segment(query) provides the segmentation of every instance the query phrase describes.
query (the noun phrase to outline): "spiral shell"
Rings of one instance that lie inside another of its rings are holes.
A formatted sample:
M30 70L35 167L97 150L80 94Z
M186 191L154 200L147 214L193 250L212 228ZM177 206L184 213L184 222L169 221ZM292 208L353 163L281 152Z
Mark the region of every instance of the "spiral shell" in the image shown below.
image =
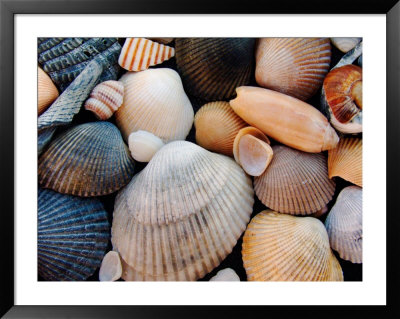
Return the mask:
M85 197L106 195L116 191L125 185L131 180L134 170L134 160L130 157L128 149L124 143L118 129L111 122L93 122L79 125L68 130L58 136L51 142L46 150L39 159L39 182L42 187L46 188L50 188L58 192L68 194Z
M39 67L38 68L38 115L39 115L45 111L49 106L59 95L58 91L56 87L49 76Z
M277 145L272 147L274 155L271 163L266 171L259 177L254 177L254 187L256 194L263 204L272 209L281 213L296 215L309 215L321 209L332 199L335 189L335 183L328 178L328 172L326 159L322 153L314 154L301 152L281 145Z
M335 37L330 39L333 45L341 51L341 52L346 53L354 48L357 44L361 42L362 38L350 37Z
M248 281L343 281L343 273L340 264L330 249L328 236L324 226L318 219L311 217L298 217L277 213L269 209L256 215L249 224L244 234L242 250L243 262L246 272Z
M38 273L43 279L53 281L66 280L86 280L100 265L108 244L110 233L110 226L107 219L107 213L104 209L100 201L94 198L81 198L62 194L48 190L39 189L38 194Z
M186 141L175 141L168 144L158 151L146 167L132 179L130 183L118 193L115 203L112 230L112 248L120 253L123 269L122 278L126 280L195 280L201 278L217 266L229 254L244 230L251 214L254 201L251 180L233 160L225 156L209 152L197 145Z

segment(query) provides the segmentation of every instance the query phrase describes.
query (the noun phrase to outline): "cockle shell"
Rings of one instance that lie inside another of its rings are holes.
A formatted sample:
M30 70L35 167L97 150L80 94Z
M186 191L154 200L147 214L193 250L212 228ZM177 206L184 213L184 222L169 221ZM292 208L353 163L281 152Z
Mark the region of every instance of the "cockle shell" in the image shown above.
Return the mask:
M128 149L124 143L118 129L111 122L93 122L79 125L72 128L59 135L51 142L46 150L39 159L38 176L39 184L45 188L50 188L58 192L68 194L85 197L106 195L114 192L127 184L132 178L134 171L134 162L129 153Z
M121 277L122 273L122 267L120 258L118 252L114 251L109 251L104 257L101 264L99 274L99 280L102 281L115 281L119 279Z
M350 186L343 189L340 193L334 205L328 215L325 221L325 225L328 233L331 247L338 252L341 258L352 262L353 263L362 263L362 188L355 186Z
M211 281L240 281L240 279L239 277L233 269L229 268L226 268L219 271L218 271L216 275L209 280Z
M352 64L332 69L327 75L324 81L321 100L321 103L324 110L329 116L331 124L340 132L349 134L362 132L362 68Z
M341 51L341 52L346 53L354 48L357 44L361 42L362 38L352 37L335 37L330 39L333 45Z
M56 87L49 76L39 67L38 68L38 115L39 115L45 111L50 104L59 96L59 93Z
M312 106L302 101L281 93L262 88L254 87L240 87L236 89L237 97L229 102L234 111L245 121L251 125L256 127L269 136L286 145L307 152L317 153L334 148L338 144L339 138L334 129L330 126L328 121L324 115Z
M115 202L112 230L112 248L120 253L123 269L122 278L126 280L171 280L175 281L199 279L214 269L232 250L249 221L254 201L254 195L251 180L235 162L229 157L210 152L195 144L184 141L175 141L167 144L157 153L142 171L133 178L131 182L118 193Z
M175 40L176 58L176 63L186 91L192 95L209 101L228 99L234 97L236 86L246 85L250 82L254 63L254 49L255 39L251 38L178 38Z
M120 80L124 85L125 90L124 101L122 105L115 114L116 122L121 131L123 136L126 141L131 133L140 130L148 131L161 138L165 143L174 140L184 140L192 127L194 115L192 106L183 88L181 80L177 72L168 68L161 68L159 69L150 69L139 72L128 72L122 76Z
M258 40L256 48L256 66L255 77L258 84L263 87L286 94L304 101L313 96L321 86L326 75L329 69L331 57L331 48L329 38L262 38Z
M272 147L273 151L273 158L267 170L259 177L254 177L254 188L257 196L263 204L272 209L281 213L296 215L309 215L316 212L321 209L332 199L335 189L335 183L328 178L327 160L322 153L307 153L295 150L282 145L277 145Z
M197 144L211 151L214 151L229 156L233 156L233 142L239 130L247 125L231 108L228 102L221 101L217 102L211 102L202 106L196 114L194 119L194 123L196 130L196 140Z
M164 146L164 144L162 140L150 132L140 130L130 134L128 140L129 149L133 158L140 162L149 162L154 155L160 148Z
M266 210L256 215L249 224L245 232L243 239L242 254L244 267L249 281L343 281L343 273L340 265L330 248L328 235L322 222L312 217L297 217L278 213L270 210Z
M363 186L362 179L362 139L354 137L343 137L339 142L336 148L333 149L328 152L328 168L329 178L336 176L338 176L352 183L361 187Z
M126 70L131 71L140 71L145 70L152 66L159 64L173 57L175 53L175 49L171 47L143 38L127 38L122 48L121 53L118 60L119 65Z
M46 280L61 280L65 281L70 280L85 280L94 273L97 268L99 267L107 247L110 235L110 226L107 219L107 213L98 199L92 198L83 198L62 194L49 190L39 189L38 194L38 272L41 277Z
M270 144L270 141L266 135L260 130L254 127L248 126L243 128L242 128L237 134L234 140L233 148L233 152L235 160L235 161L239 163L239 153L240 155L239 143L240 139L245 135L251 135L262 141L263 141L268 144Z

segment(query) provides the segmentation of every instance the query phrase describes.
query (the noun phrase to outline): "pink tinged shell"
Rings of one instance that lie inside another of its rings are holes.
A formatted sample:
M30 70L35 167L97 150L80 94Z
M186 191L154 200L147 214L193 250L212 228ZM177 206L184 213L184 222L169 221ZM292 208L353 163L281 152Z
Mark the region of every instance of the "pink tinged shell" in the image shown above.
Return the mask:
M42 114L51 104L54 100L56 100L59 95L59 94L58 90L53 82L49 76L39 67L38 68L38 115Z
M124 86L120 81L109 80L101 83L94 88L91 93L89 99L85 103L85 109L94 113L97 118L101 120L106 120L110 118L114 113L121 106L123 102L124 92Z
M131 71L138 71L145 70L154 65L160 64L169 59L175 55L175 49L171 47L143 38L127 38L123 47L120 54L118 62L120 66L126 70Z

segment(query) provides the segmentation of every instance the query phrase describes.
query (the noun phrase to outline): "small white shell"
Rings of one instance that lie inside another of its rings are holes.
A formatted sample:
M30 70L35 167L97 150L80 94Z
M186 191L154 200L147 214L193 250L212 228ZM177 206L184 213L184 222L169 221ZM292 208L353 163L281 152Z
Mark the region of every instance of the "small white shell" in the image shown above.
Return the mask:
M216 275L209 280L211 281L240 281L240 279L239 277L234 270L230 268L226 268L219 271L218 271Z
M118 252L114 251L109 251L104 257L102 262L101 265L99 273L99 280L102 281L115 281L119 279L121 277L122 273L122 267L120 258Z
M361 42L362 38L350 37L334 37L336 38L331 38L331 41L333 45L341 51L341 52L346 53L354 48L357 44Z
M149 162L154 155L160 148L164 146L163 142L160 138L149 132L141 130L136 131L130 134L128 139L129 149L133 158L140 162Z

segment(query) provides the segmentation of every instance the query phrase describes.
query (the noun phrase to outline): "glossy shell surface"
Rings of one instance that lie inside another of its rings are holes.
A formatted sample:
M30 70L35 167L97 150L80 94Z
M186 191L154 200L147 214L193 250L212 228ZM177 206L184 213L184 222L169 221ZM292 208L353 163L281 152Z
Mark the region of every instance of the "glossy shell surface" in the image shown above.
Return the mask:
M149 162L156 152L164 146L164 144L162 140L150 132L140 130L130 134L128 140L129 149L133 158L140 162Z
M58 89L57 88L54 84L49 76L39 67L38 68L38 115L39 115L45 111L50 105L59 95Z

